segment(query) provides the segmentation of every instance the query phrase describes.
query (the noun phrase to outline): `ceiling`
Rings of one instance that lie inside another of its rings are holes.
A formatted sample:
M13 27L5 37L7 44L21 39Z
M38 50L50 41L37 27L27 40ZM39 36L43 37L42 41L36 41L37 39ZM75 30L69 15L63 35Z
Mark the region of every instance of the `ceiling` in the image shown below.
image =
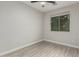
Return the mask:
M56 1L57 5L49 4L51 3L46 3L46 4L44 8L41 6L40 2L34 3L30 3L30 1L25 1L24 3L31 7L32 7L42 12L46 12L60 8L68 6L74 4L79 3L79 1Z

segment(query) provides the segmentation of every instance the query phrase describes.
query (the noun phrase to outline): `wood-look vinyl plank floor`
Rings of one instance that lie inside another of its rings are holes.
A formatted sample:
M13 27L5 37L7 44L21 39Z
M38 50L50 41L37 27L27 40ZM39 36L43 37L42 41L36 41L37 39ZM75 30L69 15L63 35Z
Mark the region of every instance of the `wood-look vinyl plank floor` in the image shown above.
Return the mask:
M41 41L41 42L34 44L28 47L26 47L17 51L13 52L3 56L1 57L79 57L79 49L66 46L62 45L49 42L45 41Z

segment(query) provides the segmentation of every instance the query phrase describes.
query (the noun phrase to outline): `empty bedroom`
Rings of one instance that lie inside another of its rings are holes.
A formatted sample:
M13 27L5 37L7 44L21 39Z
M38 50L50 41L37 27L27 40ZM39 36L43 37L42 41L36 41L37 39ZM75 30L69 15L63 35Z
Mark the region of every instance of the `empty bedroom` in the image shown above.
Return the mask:
M79 57L79 1L48 1L44 1L38 0L40 1L0 1L0 57Z

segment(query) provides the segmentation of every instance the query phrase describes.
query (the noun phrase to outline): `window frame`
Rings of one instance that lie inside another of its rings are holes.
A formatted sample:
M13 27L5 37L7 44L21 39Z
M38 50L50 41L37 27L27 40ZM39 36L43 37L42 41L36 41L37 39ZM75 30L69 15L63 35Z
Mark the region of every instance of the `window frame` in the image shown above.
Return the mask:
M50 20L54 17L60 17L65 15L68 15L69 18L69 21L68 22L69 22L68 24L68 30L62 30L62 31L60 30L61 26L60 26L60 20L58 20L58 23L59 25L57 27L59 28L59 30L52 30L52 28L51 28L51 31L61 31L61 32L70 32L70 14L69 11L63 13L60 13L60 14L55 14L55 15L51 16L51 19ZM51 24L51 23L50 23ZM52 26L51 26L52 27ZM55 27L55 26L54 27Z

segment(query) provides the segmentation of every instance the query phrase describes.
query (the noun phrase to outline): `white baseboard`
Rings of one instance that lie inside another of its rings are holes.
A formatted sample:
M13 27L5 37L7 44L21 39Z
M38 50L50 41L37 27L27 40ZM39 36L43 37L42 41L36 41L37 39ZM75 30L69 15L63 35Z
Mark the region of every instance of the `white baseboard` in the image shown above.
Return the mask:
M60 44L66 46L77 48L79 48L79 46L77 46L65 43L55 41L46 39L42 39L45 41L52 42L53 43Z
M15 48L5 52L1 53L0 56L6 55L6 54L16 51L25 47L27 47L34 44L39 42L43 40L41 38L40 40L36 40L29 43L25 45Z

